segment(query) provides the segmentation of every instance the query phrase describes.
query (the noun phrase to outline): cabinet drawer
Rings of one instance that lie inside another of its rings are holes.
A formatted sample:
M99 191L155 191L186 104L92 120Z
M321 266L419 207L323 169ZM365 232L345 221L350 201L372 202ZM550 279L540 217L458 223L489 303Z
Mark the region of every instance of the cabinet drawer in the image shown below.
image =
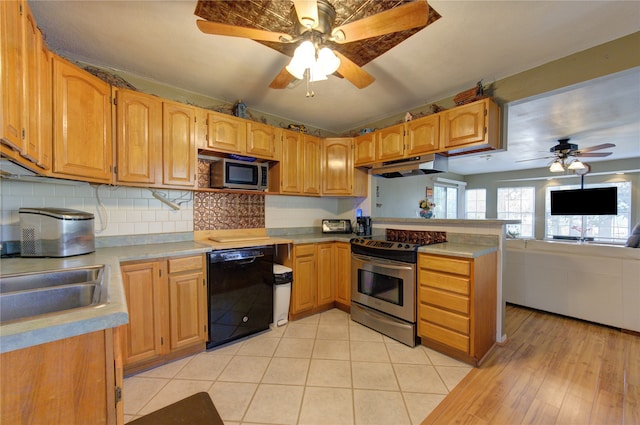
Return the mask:
M419 272L419 284L457 293L467 296L470 294L470 282L469 278L449 275L435 272L430 270L420 269Z
M315 244L302 244L304 245L299 245L295 246L295 255L298 256L304 256L315 255Z
M419 289L419 299L420 303L430 304L439 307L465 314L469 314L470 310L469 305L469 298L465 296L449 293L427 287L421 285Z
M466 260L462 260L443 257L427 255L420 255L419 263L419 267L435 270L448 273L452 273L466 276L470 276L470 261Z
M176 258L170 258L168 261L168 273L174 273L181 272L191 270L202 270L203 266L202 257L200 254L195 256L184 257Z
M427 322L421 321L419 325L420 329L420 337L427 338L436 341L467 353L469 353L469 337L461 334Z
M443 310L424 304L420 304L419 309L419 316L420 320L424 320L461 333L465 335L469 335L469 317Z

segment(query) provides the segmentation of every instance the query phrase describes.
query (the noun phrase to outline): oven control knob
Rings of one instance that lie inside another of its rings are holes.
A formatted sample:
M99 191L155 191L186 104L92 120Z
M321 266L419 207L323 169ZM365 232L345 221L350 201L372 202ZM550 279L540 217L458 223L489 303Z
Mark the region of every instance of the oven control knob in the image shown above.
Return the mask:
M405 246L406 249L409 249L410 247L409 243L408 245L407 243Z
M402 243L399 243L397 247L400 248L402 248Z

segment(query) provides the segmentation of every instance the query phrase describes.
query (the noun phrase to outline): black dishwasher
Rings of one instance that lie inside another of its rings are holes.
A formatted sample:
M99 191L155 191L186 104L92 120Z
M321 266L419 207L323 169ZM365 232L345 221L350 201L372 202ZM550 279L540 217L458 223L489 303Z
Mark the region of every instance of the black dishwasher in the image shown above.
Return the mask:
M209 331L207 349L268 329L273 319L273 245L267 245L237 249L215 250L208 254L208 309Z

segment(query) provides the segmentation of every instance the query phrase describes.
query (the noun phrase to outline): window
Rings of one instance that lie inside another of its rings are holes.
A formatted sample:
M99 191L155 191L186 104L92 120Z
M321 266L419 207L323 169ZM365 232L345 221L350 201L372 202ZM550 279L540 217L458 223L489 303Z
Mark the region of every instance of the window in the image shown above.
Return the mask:
M507 235L520 238L534 238L535 192L535 187L511 187L507 188L497 188L497 219L516 219L521 220L521 224L510 224L506 226Z
M465 217L468 219L486 219L486 189L469 189L465 191Z
M629 236L631 215L631 182L617 182L615 183L589 184L583 188L609 187L616 186L618 199L618 215L586 216L577 215L567 216L551 216L550 211L550 191L557 190L579 189L580 185L569 185L550 187L546 188L545 209L545 238L572 239L579 239L583 238L599 242L625 242Z
M434 202L436 205L434 209L434 217L439 218L457 218L458 204L458 186L450 185L434 184Z

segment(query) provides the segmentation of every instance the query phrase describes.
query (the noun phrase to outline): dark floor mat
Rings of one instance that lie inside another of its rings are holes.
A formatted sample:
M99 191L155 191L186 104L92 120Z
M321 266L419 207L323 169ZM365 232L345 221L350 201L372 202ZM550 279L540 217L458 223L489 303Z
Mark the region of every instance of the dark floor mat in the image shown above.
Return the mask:
M208 393L204 392L200 392L139 418L127 423L127 425L224 425Z

